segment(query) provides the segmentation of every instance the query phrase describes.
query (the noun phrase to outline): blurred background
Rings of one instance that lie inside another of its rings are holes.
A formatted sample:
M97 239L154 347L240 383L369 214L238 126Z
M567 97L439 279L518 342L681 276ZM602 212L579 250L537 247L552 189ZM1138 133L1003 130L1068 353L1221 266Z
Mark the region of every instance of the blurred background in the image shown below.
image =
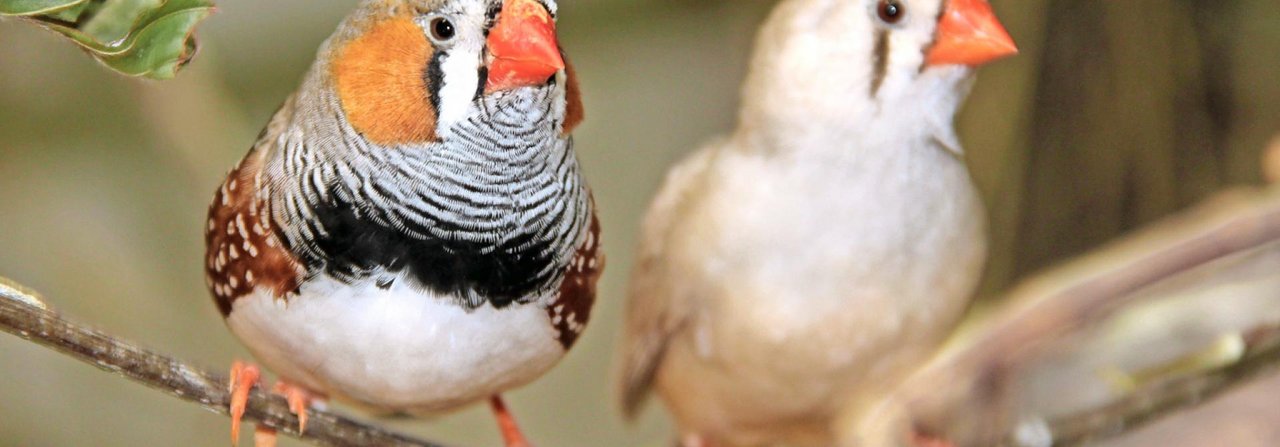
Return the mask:
M219 369L248 355L225 329L202 283L204 208L225 172L243 155L274 109L296 86L319 45L356 1L272 0L220 0L219 11L200 28L201 54L176 80L163 83L126 78L107 71L56 35L15 20L0 21L0 274L34 288L71 317L184 359ZM1272 0L1127 0L992 0L993 5L1022 50L1021 56L985 67L959 123L970 166L990 209L994 247L982 296L996 296L1017 279L1210 196L1229 185L1260 183L1260 152L1280 130L1280 4ZM546 446L661 445L670 425L654 404L637 425L619 422L609 384L611 359L637 222L668 166L706 140L731 129L753 35L774 2L759 0L562 0L560 37L582 80L588 119L576 134L578 151L599 202L609 260L596 311L583 341L546 377L507 397L532 440ZM228 419L99 371L11 336L0 336L0 446L141 445L226 446ZM499 445L498 434L485 407L431 420L385 422L397 429L455 445Z

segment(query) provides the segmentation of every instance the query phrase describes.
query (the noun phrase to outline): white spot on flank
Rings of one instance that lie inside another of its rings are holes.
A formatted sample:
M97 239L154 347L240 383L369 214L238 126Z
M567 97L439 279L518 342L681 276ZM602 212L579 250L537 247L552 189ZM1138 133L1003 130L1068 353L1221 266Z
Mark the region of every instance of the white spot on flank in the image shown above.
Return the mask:
M230 246L228 252L229 252L229 256L231 260L235 260L239 258L239 253L237 249L233 246Z
M253 271L250 270L245 272L245 279L247 283L252 284L254 281L255 275L254 277Z
M208 231L213 231L215 228L215 223L214 219L210 218L207 223L208 229Z
M231 191L235 191L237 187L238 182L234 179L233 179L229 182L228 189Z
M229 282L229 286L234 289L238 286L238 281L236 277L233 276L228 278Z
M248 239L249 235L244 222L243 213L237 213L235 221L236 227L239 232L240 236L244 239Z
M245 246L246 251L249 253L250 257L257 257L258 253L258 250L255 245L253 245L246 241Z

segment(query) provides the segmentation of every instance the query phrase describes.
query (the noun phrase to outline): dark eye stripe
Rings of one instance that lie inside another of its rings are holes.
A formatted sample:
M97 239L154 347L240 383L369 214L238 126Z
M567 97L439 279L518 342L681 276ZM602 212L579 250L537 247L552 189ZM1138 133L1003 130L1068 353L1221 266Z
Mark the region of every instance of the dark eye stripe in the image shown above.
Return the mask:
M887 74L890 45L888 37L889 32L886 30L879 30L876 35L873 57L874 71L872 81L870 87L870 93L873 98L877 94Z
M440 109L440 91L444 82L444 74L442 68L442 64L443 58L447 56L449 52L437 50L432 56L425 71L426 83L428 92L429 100L434 110L438 116Z

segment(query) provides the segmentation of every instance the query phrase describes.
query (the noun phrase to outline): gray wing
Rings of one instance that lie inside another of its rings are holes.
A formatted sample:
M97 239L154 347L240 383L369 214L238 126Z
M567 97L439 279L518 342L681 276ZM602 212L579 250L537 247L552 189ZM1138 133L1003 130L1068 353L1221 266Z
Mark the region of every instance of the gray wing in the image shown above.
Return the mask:
M683 325L689 313L689 299L674 292L680 288L673 284L667 270L669 253L665 247L674 228L672 224L682 212L704 178L706 169L714 158L716 147L712 146L701 150L686 158L670 171L648 211L642 225L637 257L629 282L622 342L617 355L617 386L623 415L628 419L634 418L644 402L663 357L669 340Z

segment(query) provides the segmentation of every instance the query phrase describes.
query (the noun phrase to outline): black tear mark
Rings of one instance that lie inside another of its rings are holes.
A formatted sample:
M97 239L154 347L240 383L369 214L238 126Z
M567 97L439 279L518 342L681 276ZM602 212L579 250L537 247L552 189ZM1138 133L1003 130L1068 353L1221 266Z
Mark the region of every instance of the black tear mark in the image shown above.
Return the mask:
M883 83L887 74L890 48L889 41L889 30L879 30L876 36L876 40L873 57L874 61L874 70L870 93L871 97L875 97Z
M479 102L487 87L488 75L488 67L481 65L477 72L477 88L474 95L473 101Z
M424 74L426 81L429 98L431 104L438 117L440 109L440 91L443 86L444 80L444 74L442 68L442 64L443 58L449 54L445 51L436 51L430 60Z

